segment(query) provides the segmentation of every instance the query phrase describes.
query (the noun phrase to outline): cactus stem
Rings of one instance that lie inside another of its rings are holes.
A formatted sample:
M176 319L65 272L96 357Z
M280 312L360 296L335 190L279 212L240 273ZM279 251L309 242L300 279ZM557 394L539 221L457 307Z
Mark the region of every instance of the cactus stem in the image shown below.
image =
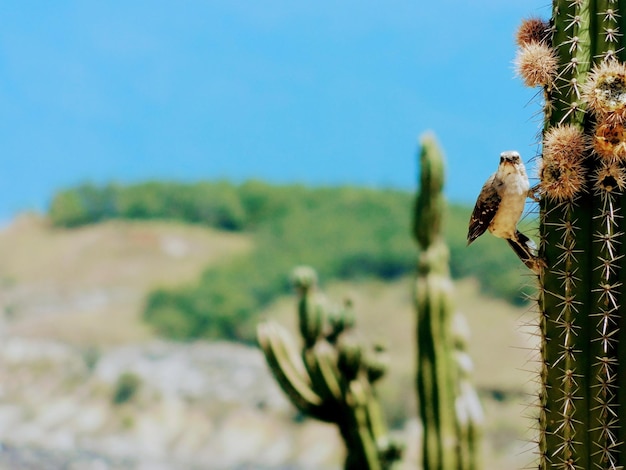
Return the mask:
M418 393L418 408L424 431L422 442L422 468L452 470L477 470L480 466L480 431L482 415L476 394L468 380L471 362L464 350L463 330L459 316L451 316L454 312L450 300L451 282L449 278L448 249L444 242L441 227L441 220L444 212L443 187L443 156L432 136L426 135L422 140L420 156L420 190L415 203L414 236L421 250L415 287L415 302L417 317L417 368L416 382Z
M318 419L336 424L345 443L347 452L344 470L390 470L401 455L401 447L389 439L386 428L372 383L383 375L385 367L379 357L363 358L362 349L351 332L354 320L349 301L341 311L328 311L328 305L315 292L317 276L314 270L308 267L300 267L293 271L292 280L300 297L298 304L300 331L304 344L300 355L290 347L289 335L277 324L269 322L258 325L257 336L269 366L278 382L296 407L306 414Z

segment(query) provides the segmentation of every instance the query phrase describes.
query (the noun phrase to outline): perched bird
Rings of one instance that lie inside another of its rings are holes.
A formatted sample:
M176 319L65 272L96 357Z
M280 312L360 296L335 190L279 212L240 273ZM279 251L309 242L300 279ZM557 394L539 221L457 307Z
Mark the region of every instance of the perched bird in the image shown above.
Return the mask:
M524 165L517 151L506 151L501 153L498 169L484 184L478 197L470 219L468 235L468 246L488 229L494 236L505 239L525 265L539 275L542 264L536 253L536 246L533 241L516 228L523 212L526 200L530 191L530 186Z

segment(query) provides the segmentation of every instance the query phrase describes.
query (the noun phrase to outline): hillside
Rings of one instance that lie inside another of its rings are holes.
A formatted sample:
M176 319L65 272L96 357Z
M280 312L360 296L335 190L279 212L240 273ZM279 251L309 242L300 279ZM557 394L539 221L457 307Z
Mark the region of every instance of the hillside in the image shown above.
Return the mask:
M209 266L193 281L175 287L153 289L147 297L144 312L145 320L163 336L175 339L225 339L254 344L255 315L277 297L290 293L287 274L294 265L307 264L314 266L325 280L352 281L370 279L394 280L413 272L416 260L416 249L411 237L413 195L405 191L344 186L334 187L310 187L299 185L271 185L257 180L237 184L223 181L194 183L150 182L124 186L115 184L101 186L85 185L59 192L52 200L49 218L56 228L76 228L111 220L167 220L214 228L247 235L253 240L254 250L216 268ZM445 235L450 248L450 264L452 275L457 278L476 276L483 292L521 305L530 291L520 273L525 271L507 244L488 236L482 237L468 249L465 237L470 208L451 204L445 216Z
M158 463L164 469L227 468L254 462L254 468L281 468L280 462L303 468L338 468L339 445L333 428L306 420L301 423L272 380L257 349L217 342L171 343L158 340L142 320L143 298L156 286L171 288L195 280L207 266L224 266L254 250L253 238L244 233L218 231L202 226L160 221L112 221L70 229L53 228L45 219L27 216L0 233L0 301L4 311L0 357L0 381L4 384L0 407L0 441L8 451L0 454L0 468L40 468L28 462L58 462L57 469L70 462L83 469L99 461L111 468L125 469ZM482 296L475 281L466 280L458 285L457 295L474 333L470 349L476 365L476 378L487 409L489 470L521 467L531 459L521 452L529 421L521 418L530 380L525 368L530 337L522 329L528 307L513 308L507 303ZM391 374L381 383L385 407L393 426L408 439L407 469L415 460L417 429L414 419L411 285L410 274L388 282L370 279L323 282L328 296L338 300L349 294L355 301L360 329L365 336L381 338L389 344L392 357ZM288 296L271 301L256 317L272 317L288 325L295 324L294 299ZM120 406L112 403L125 373L138 378L137 393ZM308 446L312 439L319 443L314 454Z
M0 308L4 313L7 329L12 334L60 339L75 344L106 345L149 338L152 334L140 318L147 291L162 285L172 287L193 281L206 266L228 261L235 255L248 253L252 247L251 237L241 234L226 233L208 228L163 221L126 222L114 221L69 230L53 228L45 218L24 215L0 233Z

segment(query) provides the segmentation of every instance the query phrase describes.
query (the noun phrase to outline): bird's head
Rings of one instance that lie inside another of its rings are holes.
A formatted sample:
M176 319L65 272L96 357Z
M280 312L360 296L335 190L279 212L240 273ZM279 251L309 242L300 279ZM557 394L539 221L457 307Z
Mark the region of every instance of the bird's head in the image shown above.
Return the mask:
M525 175L525 168L523 164L520 156L517 151L505 151L501 153L500 162L498 170L498 174L502 177L506 175L512 174L516 174Z
M516 151L505 151L501 153L500 160L500 164L511 165L515 165L520 163L521 159L519 153Z

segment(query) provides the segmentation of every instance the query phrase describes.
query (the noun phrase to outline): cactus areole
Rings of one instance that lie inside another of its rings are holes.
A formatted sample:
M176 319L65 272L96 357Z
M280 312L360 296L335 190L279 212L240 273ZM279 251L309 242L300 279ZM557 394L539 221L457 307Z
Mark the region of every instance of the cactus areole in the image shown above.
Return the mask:
M527 86L542 86L545 108L542 149L538 167L540 203L540 256L546 264L539 276L540 382L537 423L538 461L535 469L624 469L626 465L626 329L623 316L626 312L625 279L626 221L624 214L626 179L626 46L626 0L555 0L553 4L551 21L532 19L523 21L517 35L519 50L517 60L518 72Z

